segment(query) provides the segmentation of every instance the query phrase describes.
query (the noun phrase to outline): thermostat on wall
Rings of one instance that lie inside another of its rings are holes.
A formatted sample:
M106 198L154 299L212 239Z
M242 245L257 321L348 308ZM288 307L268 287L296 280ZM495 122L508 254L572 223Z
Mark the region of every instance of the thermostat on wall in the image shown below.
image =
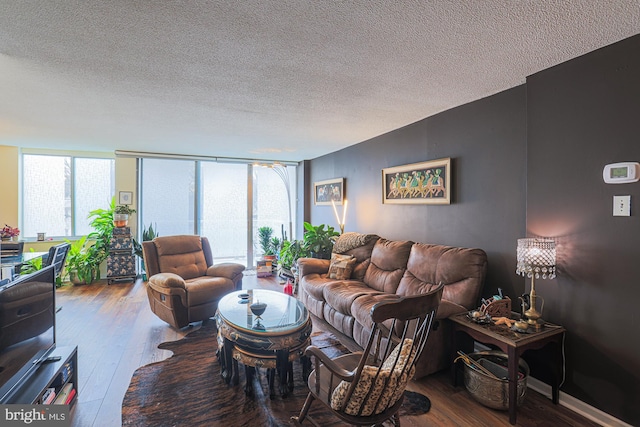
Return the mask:
M619 163L615 163L606 165L603 170L603 178L605 183L613 184L617 184L637 182L640 178L640 163L636 162L623 162Z

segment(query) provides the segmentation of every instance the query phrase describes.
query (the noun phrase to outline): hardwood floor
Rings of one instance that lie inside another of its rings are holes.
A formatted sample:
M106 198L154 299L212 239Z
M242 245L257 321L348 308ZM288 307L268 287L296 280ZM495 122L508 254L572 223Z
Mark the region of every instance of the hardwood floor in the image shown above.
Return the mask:
M198 325L177 331L157 318L149 309L144 284L139 280L135 283L107 285L102 282L86 286L66 286L57 291L57 305L60 309L57 315L57 345L78 345L79 399L73 411L73 426L84 427L108 427L121 425L121 408L122 400L133 373L138 367L170 357L171 352L156 348L159 343L180 339ZM510 426L507 413L490 409L476 403L462 385L456 388L452 386L448 372L442 372L412 383L410 389L423 393L431 399L432 409L417 422L402 421L404 426ZM550 400L536 392L528 390L525 402L518 412L518 426L594 426L598 425L560 406L553 405ZM244 289L259 288L281 290L282 286L273 278L259 278L249 273L243 280ZM317 327L323 328L327 325L315 318ZM344 343L350 348L352 343Z

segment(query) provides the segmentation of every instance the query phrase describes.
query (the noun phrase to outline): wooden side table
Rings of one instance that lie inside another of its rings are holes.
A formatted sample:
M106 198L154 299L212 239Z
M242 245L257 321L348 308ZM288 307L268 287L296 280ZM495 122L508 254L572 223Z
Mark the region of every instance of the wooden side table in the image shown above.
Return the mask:
M554 374L555 379L552 388L552 402L558 405L559 397L560 376L562 360L562 342L565 331L563 327L548 323L538 332L524 333L515 332L504 325L484 324L479 324L469 319L465 313L448 317L453 325L453 333L452 360L456 358L456 352L461 346L461 332L481 343L495 345L508 355L509 389L509 422L515 425L517 417L517 381L519 358L527 350L533 350L540 349L550 344L554 347L557 359L553 361L556 368ZM458 382L455 363L452 367L452 378L455 386Z

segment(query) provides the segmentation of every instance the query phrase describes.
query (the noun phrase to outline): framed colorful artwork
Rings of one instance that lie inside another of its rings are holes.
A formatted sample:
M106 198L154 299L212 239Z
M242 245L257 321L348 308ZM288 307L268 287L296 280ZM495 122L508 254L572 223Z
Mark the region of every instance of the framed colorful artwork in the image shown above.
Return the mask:
M445 158L382 169L383 197L383 203L388 204L450 204L451 198L451 158Z

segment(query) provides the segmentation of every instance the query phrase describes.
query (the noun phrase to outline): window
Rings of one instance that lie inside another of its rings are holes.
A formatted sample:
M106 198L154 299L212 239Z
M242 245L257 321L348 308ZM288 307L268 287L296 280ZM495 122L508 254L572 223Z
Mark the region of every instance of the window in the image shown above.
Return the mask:
M194 234L195 206L195 162L189 161L162 159L142 159L142 169L141 214L139 218L143 221L138 225L144 229L154 224L154 229L161 235L171 235Z
M115 191L115 161L111 159L31 154L22 154L22 235L27 238L35 238L38 232L42 232L51 237L70 237L88 234L91 230L88 217L90 211L99 208L107 208Z
M143 230L152 225L160 236L183 234L197 234L208 238L216 262L230 261L253 265L252 257L258 241L254 242L258 226L271 226L274 230L274 236L280 237L283 230L290 239L290 222L295 216L287 192L287 183L291 196L295 194L295 166L279 166L281 174L274 169L254 166L249 164L169 159L143 158L141 162L141 177L139 225Z

